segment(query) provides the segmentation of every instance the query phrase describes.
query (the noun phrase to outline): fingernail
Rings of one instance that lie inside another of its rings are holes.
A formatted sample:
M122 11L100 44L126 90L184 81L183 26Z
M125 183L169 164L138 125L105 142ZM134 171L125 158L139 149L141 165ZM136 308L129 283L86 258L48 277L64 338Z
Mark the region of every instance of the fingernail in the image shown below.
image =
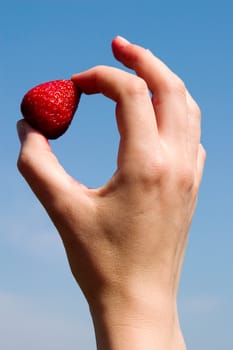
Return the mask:
M128 40L121 36L117 36L118 41L120 41L122 45L130 44L130 42Z

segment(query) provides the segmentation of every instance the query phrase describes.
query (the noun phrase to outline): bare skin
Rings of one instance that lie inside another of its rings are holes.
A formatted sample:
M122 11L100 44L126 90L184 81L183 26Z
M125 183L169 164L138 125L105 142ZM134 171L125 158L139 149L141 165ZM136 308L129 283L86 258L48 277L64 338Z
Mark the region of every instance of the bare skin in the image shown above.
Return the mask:
M137 73L136 75L112 67L98 66L72 77L76 85L87 94L100 93L116 102L116 118L120 136L119 152L117 162L117 169L110 180L101 188L89 189L69 176L57 161L46 138L23 121L18 122L19 135L22 145L18 161L18 168L47 211L63 240L72 272L89 304L95 328L98 350L122 350L126 349L143 350L184 350L185 345L179 323L177 308L177 293L189 229L195 208L205 160L205 152L200 142L200 110L188 92L183 82L163 63L147 50L117 37L112 41L112 47L115 58Z

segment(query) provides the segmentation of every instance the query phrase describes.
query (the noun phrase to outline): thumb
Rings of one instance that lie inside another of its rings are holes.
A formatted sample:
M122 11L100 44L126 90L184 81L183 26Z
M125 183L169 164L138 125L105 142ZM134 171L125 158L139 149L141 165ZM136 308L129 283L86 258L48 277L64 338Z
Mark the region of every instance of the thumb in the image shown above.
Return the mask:
M28 125L24 120L20 120L17 124L17 130L21 144L21 148L17 164L19 170L44 207L46 208L49 213L57 209L62 210L65 204L66 199L70 197L71 193L79 194L76 196L77 200L81 200L85 194L86 187L82 185L69 176L60 164L52 151L48 141L42 134Z

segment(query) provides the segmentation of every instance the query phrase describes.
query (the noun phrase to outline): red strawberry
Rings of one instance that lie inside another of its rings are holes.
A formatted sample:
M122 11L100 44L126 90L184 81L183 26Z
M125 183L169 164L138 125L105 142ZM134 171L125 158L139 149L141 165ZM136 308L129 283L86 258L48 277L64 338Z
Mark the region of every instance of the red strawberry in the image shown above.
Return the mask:
M26 121L33 127L42 133L49 139L55 139L62 135L68 128L72 120L78 105L80 99L81 91L77 90L72 80L56 80L55 81L47 82L39 85L33 88L26 93L21 103L21 111Z

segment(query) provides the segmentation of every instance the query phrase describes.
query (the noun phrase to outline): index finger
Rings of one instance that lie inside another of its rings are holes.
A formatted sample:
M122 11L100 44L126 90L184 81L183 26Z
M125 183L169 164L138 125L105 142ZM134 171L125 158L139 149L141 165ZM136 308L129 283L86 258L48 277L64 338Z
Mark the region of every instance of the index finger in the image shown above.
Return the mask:
M147 152L151 152L151 147L155 145L158 134L155 116L148 89L147 85L144 80L134 75L113 67L102 66L98 66L83 73L77 74L72 77L73 82L85 93L90 94L101 93L108 97L116 102L116 109L117 123L121 138L121 145L123 148L124 153L131 157L137 155L137 159L141 154L144 158Z

